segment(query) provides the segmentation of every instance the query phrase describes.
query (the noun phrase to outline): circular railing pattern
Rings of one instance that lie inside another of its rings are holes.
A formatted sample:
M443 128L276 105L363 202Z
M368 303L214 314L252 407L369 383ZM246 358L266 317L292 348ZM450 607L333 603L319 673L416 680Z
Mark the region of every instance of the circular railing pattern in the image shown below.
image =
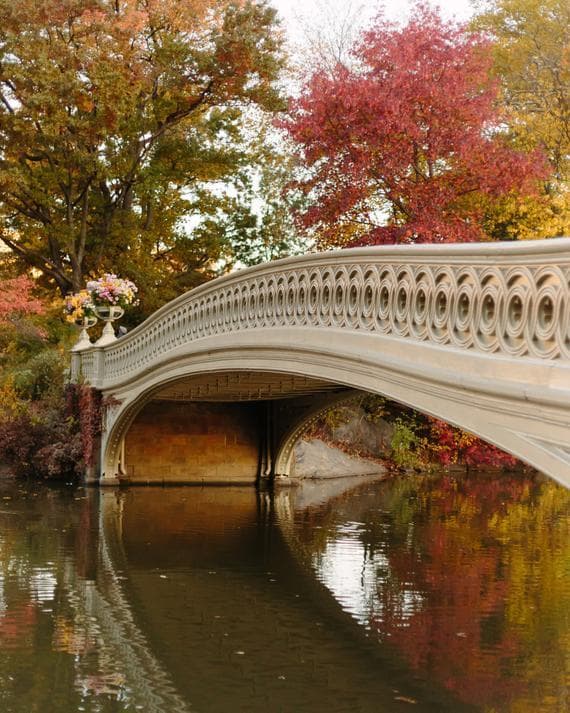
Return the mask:
M104 350L104 377L106 382L113 383L155 362L179 345L214 335L244 330L283 327L336 329L366 332L492 354L543 359L568 359L570 355L570 267L553 265L448 265L359 262L341 263L337 256L334 262L311 266L311 259L289 268L276 264L275 269L234 275L177 299L158 316ZM92 349L82 353L82 371L87 380L95 368Z

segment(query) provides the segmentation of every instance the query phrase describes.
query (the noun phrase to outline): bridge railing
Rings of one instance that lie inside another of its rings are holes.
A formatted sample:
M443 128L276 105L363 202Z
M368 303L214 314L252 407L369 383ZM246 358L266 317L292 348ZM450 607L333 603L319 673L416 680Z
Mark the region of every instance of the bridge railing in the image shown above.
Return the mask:
M92 347L80 352L81 372L86 380L101 389L118 384L168 357L180 345L220 334L255 329L305 328L355 330L406 340L427 342L444 347L527 359L570 360L570 238L526 242L373 247L312 254L269 263L230 274L191 291L165 305L134 330L107 347Z

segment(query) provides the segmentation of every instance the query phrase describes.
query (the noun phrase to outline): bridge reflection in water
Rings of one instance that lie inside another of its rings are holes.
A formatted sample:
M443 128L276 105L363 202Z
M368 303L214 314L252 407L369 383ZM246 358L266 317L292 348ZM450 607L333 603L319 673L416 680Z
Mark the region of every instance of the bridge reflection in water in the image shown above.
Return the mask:
M479 476L455 480L446 475L386 482L342 481L290 490L271 498L248 488L168 488L163 490L135 488L120 492L87 490L72 497L52 491L14 494L0 518L3 571L0 592L0 704L14 713L32 710L43 700L42 711L229 711L405 711L495 710L499 712L564 711L568 677L570 589L567 567L570 556L570 494L559 486L536 479Z

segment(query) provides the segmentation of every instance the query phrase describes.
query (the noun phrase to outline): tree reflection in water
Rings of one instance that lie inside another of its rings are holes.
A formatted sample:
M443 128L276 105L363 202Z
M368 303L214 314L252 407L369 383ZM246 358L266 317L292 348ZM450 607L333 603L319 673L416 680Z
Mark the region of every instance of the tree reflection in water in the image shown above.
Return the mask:
M406 478L365 489L337 499L334 505L296 513L297 535L311 555L320 578L358 622L373 630L381 642L397 651L423 678L439 682L465 702L493 711L533 712L569 710L570 667L570 493L554 483L528 476L483 474L456 477L445 475Z

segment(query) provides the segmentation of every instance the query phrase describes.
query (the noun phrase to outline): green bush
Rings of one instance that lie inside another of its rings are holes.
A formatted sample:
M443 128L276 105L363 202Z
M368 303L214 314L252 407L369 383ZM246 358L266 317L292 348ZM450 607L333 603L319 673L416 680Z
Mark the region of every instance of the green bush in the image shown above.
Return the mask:
M397 418L393 424L394 429L391 441L391 457L394 463L399 467L408 469L425 468L426 464L421 457L421 453L425 445L425 439L418 434L417 426L412 422L404 422L401 418Z
M22 400L37 401L52 396L63 395L65 365L60 353L53 349L45 349L30 358L27 363L13 372L13 383L15 391Z

